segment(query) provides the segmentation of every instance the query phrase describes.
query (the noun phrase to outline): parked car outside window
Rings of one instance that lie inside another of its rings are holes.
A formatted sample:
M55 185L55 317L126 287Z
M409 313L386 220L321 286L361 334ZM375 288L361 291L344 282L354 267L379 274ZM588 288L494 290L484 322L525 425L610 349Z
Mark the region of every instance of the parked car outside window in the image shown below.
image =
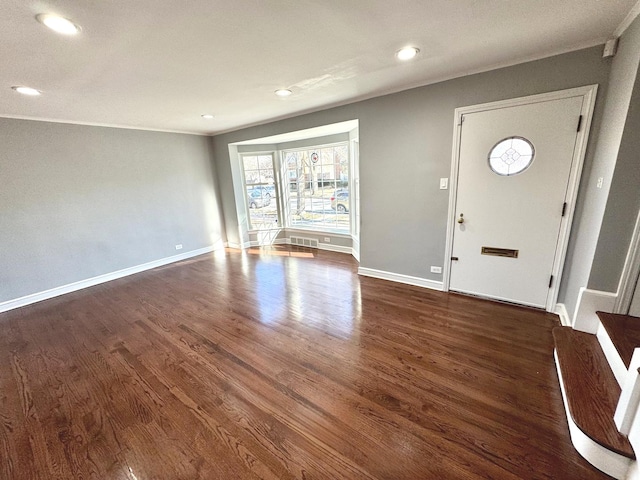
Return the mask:
M252 189L247 191L247 205L251 208L261 208L270 205L271 195L264 195L263 197L261 190L257 189Z
M349 211L349 193L348 189L340 188L342 189L336 189L330 200L331 200L331 207L339 213L345 213Z
M268 197L270 200L270 198L275 196L275 186L273 185L259 185L255 186L252 186L248 187L248 191L258 191L264 197Z

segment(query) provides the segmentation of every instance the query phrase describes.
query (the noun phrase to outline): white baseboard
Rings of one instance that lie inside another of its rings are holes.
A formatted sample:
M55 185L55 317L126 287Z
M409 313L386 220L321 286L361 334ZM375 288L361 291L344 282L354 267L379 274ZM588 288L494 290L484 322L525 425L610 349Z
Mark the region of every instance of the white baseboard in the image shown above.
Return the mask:
M322 243L318 242L318 249L324 250L341 253L352 254L352 247L341 246L332 244Z
M247 243L245 242L242 247L244 249L252 247L259 247L271 245L285 245L291 243L285 238L279 238L272 241L267 245L263 244L260 242L256 240L251 241Z
M592 290L582 287L579 293L575 312L572 324L574 329L588 333L596 334L600 322L595 311L612 312L618 295L614 293Z
M244 249L248 248L252 246L250 241L249 241L242 243L243 244L232 242L225 242L225 247L233 249Z
M52 298L86 288L158 267L208 253L212 252L218 248L222 248L222 244L218 247L211 246L156 260L139 265L68 284L0 303L0 313Z
M559 316L561 323L562 326L571 326L571 320L567 310L565 304L561 303L557 303L554 309L553 313L557 314Z
M427 279L384 271L368 268L361 267L357 269L359 275L367 276L391 281L406 284L442 291L444 283Z
M318 242L317 249L341 253L352 254L352 248L350 247L335 245L326 243L322 243ZM278 238L269 243L271 245L292 245L289 238ZM257 247L264 246L258 241L252 241L242 245L241 247L228 245L232 248L242 248Z
M323 250L342 253L353 255L359 262L359 258L356 254L354 248L350 247L318 242L318 249ZM252 247L258 247L262 245L257 241L250 241L241 244L230 242L225 242L225 247L236 249L246 249ZM270 243L273 245L291 245L290 238L279 238Z

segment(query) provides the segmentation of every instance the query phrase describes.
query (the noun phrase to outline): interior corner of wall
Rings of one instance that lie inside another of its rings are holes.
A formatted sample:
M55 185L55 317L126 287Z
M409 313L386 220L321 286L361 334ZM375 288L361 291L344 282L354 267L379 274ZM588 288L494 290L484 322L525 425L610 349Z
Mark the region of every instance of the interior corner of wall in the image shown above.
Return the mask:
M228 246L228 242L221 237L218 238L218 239L213 242L212 241L213 249L214 251L223 249Z
M560 320L562 326L572 326L572 318L569 314L566 307L564 303L557 303L554 308L554 313L559 316Z
M615 293L592 290L585 287L581 287L578 295L578 299L572 323L574 329L589 333L595 334L598 328L599 321L596 311L613 312L617 294Z

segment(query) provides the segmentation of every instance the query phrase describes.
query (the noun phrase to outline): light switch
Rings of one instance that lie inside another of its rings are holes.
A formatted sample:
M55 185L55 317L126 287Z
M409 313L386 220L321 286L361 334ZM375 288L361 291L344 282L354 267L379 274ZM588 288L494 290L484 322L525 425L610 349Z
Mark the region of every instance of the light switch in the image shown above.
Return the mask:
M442 189L446 190L448 187L448 178L440 178L440 189Z

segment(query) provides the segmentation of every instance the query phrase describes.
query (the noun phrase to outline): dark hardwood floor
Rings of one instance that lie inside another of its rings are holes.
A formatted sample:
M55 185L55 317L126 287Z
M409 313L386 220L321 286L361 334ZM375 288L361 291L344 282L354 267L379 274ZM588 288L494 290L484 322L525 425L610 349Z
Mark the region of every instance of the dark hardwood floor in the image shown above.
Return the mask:
M542 312L358 276L356 262L348 255L296 248L221 252L177 263L19 309L0 315L0 479L9 479L389 479L608 479L583 460L571 445L553 358L552 327L558 324L557 317Z

